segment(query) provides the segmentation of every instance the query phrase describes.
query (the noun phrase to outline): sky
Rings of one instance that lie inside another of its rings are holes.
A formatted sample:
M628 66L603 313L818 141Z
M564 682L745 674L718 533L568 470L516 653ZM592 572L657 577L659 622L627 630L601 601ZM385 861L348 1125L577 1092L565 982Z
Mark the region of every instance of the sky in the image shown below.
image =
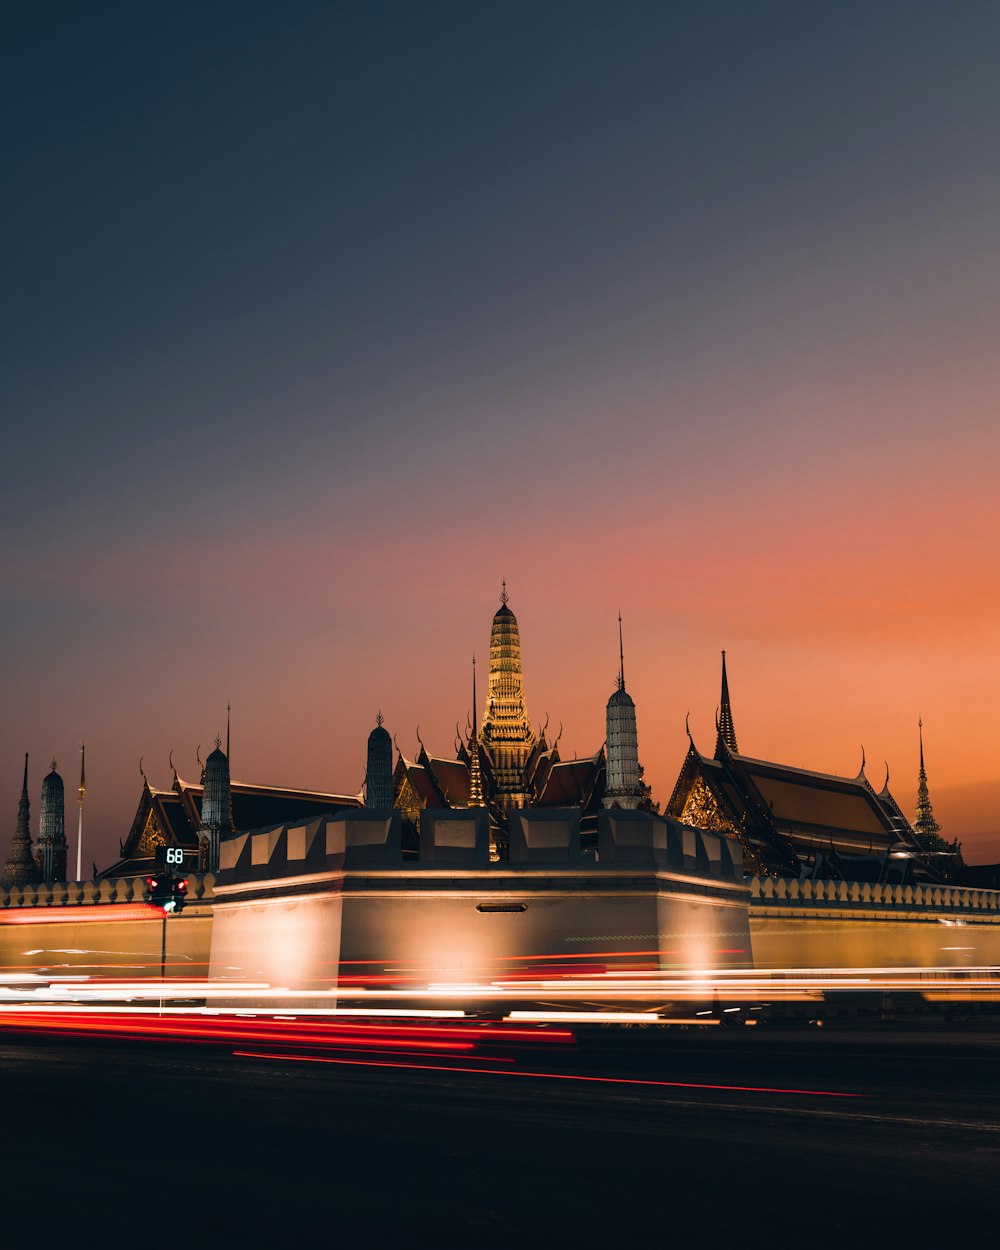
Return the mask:
M668 799L686 748L685 714L698 747L712 751L721 649L726 647L737 737L745 754L842 775L884 780L913 815L920 716L935 814L972 863L1000 860L1000 757L992 729L998 711L1000 295L1000 9L977 3L376 3L40 3L7 6L0 52L4 179L0 391L5 459L0 505L0 816L13 832L25 750L30 752L33 829L42 775L54 755L72 800L81 739L87 741L87 865L112 863L140 798L139 756L153 785L170 785L169 755L190 780L232 707L232 770L237 779L344 793L362 784L366 737L380 708L404 752L448 753L470 706L470 656L485 658L502 577L521 625L528 714L563 726L563 756L598 750L617 665L617 612L624 617L626 681L638 707L640 754L656 798Z

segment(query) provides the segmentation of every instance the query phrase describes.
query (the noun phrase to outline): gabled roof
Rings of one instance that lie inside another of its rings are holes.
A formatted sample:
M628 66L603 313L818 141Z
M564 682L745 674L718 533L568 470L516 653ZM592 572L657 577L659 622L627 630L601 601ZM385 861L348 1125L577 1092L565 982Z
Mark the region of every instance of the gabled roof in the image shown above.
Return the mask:
M544 787L538 797L537 806L575 806L585 809L593 801L599 782L603 780L604 770L604 753L603 748L592 757L554 763L549 771Z
M810 834L837 833L854 835L862 843L866 836L878 845L894 841L895 832L886 810L862 774L850 779L772 763L729 752L732 770L749 781L769 810L774 825L780 832Z
M460 759L450 760L429 756L424 767L432 774L435 784L447 806L465 806L469 803L470 787L469 765Z
M186 781L175 774L173 787L166 790L153 787L145 779L137 810L127 837L122 841L120 862L101 875L124 875L138 864L137 872L150 865L152 854L139 848L150 814L168 844L182 847L192 852L197 850L203 786ZM254 829L308 818L344 808L361 806L360 796L334 794L233 782L231 786L234 827L238 830Z

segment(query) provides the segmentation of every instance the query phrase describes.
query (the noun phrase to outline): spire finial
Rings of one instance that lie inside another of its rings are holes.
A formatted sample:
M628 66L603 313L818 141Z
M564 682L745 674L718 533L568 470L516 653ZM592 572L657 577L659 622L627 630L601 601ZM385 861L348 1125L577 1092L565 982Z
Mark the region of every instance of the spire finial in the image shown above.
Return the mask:
M51 772L55 772L57 768L57 761L54 755L51 760Z
M618 614L620 651L620 668L618 680L618 690L625 691L624 674L623 645L622 624L622 616L620 610Z
M506 588L506 582L504 578L502 581L501 604L505 606L508 601L508 594Z
M716 755L718 756L723 746L727 747L734 754L738 754L738 749L730 702L726 661L726 652L723 648L721 653L722 659L722 670L721 693L717 732Z
M81 805L84 801L86 788L85 783L85 744L81 741L81 766L80 781L78 797L78 801Z
M378 727L382 726L384 722L383 714L382 714L380 708L377 713L376 722Z
M478 731L477 724L478 719L477 708L476 658L473 652L472 659L472 737L473 742L477 741L477 735Z
M29 755L26 751L25 757L22 790L22 794L27 796L28 786L28 765Z
M215 740L215 745L216 749L221 749L221 735L217 733Z
M940 835L941 827L934 815L929 793L926 769L925 770L922 736L922 717L918 721L920 749L920 764L918 778L918 791L916 817L914 828L923 845L932 849L939 849L939 845L935 840Z
M228 760L230 756L230 731L231 709L230 703L227 700L227 723L226 746L226 754Z

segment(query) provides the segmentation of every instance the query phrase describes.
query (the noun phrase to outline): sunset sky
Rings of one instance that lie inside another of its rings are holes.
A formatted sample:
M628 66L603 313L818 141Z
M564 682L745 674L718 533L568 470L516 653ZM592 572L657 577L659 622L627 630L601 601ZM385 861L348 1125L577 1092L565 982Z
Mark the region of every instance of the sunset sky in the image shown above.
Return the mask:
M404 751L448 753L470 705L470 656L485 658L502 576L521 626L529 715L564 725L563 755L597 751L617 665L617 611L624 615L626 680L638 708L640 754L656 798L667 800L686 748L685 713L699 747L713 749L721 648L726 647L738 745L747 754L834 773L884 778L912 817L917 783L917 717L922 715L934 812L971 862L1000 861L1000 564L1000 161L1000 7L976 3L458 3L21 4L5 14L1 87L5 153L2 407L5 417L0 566L0 837L13 832L24 751L30 751L33 832L42 775L55 754L72 800L82 738L88 760L87 866L112 862L139 800L139 755L153 784L169 785L168 752L189 779L233 706L233 774L239 779L353 793L363 781L365 740L379 707Z

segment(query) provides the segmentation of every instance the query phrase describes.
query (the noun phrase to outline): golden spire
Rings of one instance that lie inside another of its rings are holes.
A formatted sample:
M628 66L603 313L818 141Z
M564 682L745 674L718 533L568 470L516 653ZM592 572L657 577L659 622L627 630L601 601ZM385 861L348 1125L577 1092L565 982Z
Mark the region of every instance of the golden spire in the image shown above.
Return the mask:
M482 783L477 724L476 660L473 653L472 662L472 693L473 697L471 735L469 743L470 763L470 784L469 807L483 807Z
M525 776L525 766L535 743L535 736L530 726L524 694L519 630L516 616L509 608L505 579L502 584L501 603L492 620L487 703L481 728L483 746L491 758L497 793L504 806L523 806L530 798Z

